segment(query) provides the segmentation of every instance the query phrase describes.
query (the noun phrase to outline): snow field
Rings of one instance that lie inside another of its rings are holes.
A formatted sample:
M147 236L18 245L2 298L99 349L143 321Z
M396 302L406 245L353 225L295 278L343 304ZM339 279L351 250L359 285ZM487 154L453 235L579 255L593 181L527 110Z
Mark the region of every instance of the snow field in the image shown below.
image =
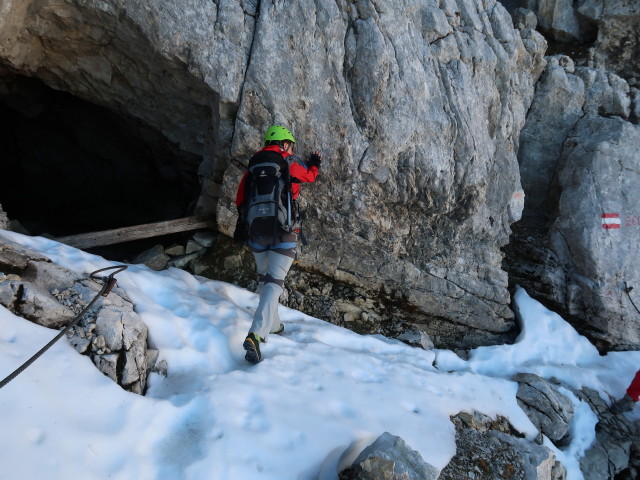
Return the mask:
M34 478L135 479L335 479L340 456L355 457L359 451L385 431L398 435L435 467L441 470L455 453L455 430L448 417L462 411L506 416L517 429L531 439L538 433L516 402L517 383L507 379L516 372L531 372L547 378L555 377L574 389L586 386L620 398L640 364L640 352L620 352L600 357L594 347L563 320L519 290L515 298L524 326L516 344L474 349L466 362L447 350L426 351L381 337L360 335L281 306L280 313L286 328L284 336L272 335L262 347L264 360L256 366L246 363L242 346L258 296L235 286L195 276L178 269L156 272L135 264L116 276L118 281L149 328L149 341L168 365L168 377L151 373L146 397L125 392L96 369L88 358L80 355L63 339L0 392L0 416L3 427L0 436L0 479ZM21 319L0 306L0 377L4 378L52 338L56 332ZM71 270L86 273L111 265L107 260L47 239L2 232L2 236L35 250ZM570 480L580 479L579 458L594 438L594 417L589 408L574 398L577 406L572 444L560 451L547 440L568 467Z

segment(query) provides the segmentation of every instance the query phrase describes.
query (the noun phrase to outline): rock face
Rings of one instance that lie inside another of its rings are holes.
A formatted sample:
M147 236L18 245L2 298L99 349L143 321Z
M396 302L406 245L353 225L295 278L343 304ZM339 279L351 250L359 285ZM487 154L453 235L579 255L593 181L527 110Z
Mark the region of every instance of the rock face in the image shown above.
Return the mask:
M0 57L5 68L41 79L48 85L118 111L124 111L159 130L183 150L202 155L205 142L211 140L212 116L217 116L218 103L221 97L226 101L237 99L252 31L241 28L245 20L253 23L253 16L243 14L241 3L225 2L219 9L215 3L193 2L179 6L165 5L153 7L152 2L50 1L39 2L10 0L3 3L0 24ZM193 48L204 38L213 39L213 48ZM228 55L220 56L216 47L224 48ZM196 69L198 74L194 75L189 72ZM182 28L188 22L190 27Z
M101 286L92 280L84 279L33 251L1 239L0 248L0 304L16 314L41 325L51 328L62 328L73 320L100 291ZM154 354L147 349L147 327L133 310L133 305L122 290L116 287L85 314L80 322L67 333L70 342L78 352L89 356L99 369L126 390L141 394L145 391L148 369L154 365L148 361Z
M306 192L308 247L300 250L299 265L400 301L422 323L449 327L458 338L469 326L477 333L469 345L500 342L514 326L500 248L509 241L510 224L520 218L523 202L516 159L518 136L533 95L533 85L543 66L544 39L532 29L515 30L507 12L497 1L388 1L271 3L246 1L190 2L176 6L151 2L50 0L42 2L7 1L3 3L0 25L0 65L5 71L38 77L48 85L131 116L160 131L184 151L203 156L199 171L204 190L197 207L204 212L216 208L220 230L228 234L234 225L232 199L243 165L259 146L262 133L270 123L285 123L296 134L300 153L321 147L326 158L320 181Z
M495 0L312 1L268 2L253 0L186 1L179 5L117 0L5 0L0 14L0 98L27 117L38 112L29 95L17 96L15 76L35 77L47 85L126 116L138 135L154 141L159 134L168 140L162 151L176 149L175 165L159 165L177 176L198 173L202 190L195 209L216 215L220 232L230 235L235 223L234 194L249 156L260 146L261 134L270 123L284 123L295 133L301 155L320 147L326 158L317 184L304 186L301 203L308 215L304 233L311 242L299 251L298 266L358 289L359 296L393 306L393 311L328 299L319 306L348 323L353 316L414 323L439 346L464 348L512 340L515 330L501 248L509 243L512 224L520 219L526 201L525 219L516 227L508 263L513 279L572 319L590 318L582 329L615 348L637 348L637 274L627 253L637 249L637 198L626 190L637 184L637 131L640 96L637 89L639 15L637 1L504 0L514 18ZM545 66L546 41L534 27L556 40L576 42L585 55L579 68L567 57L553 57L534 95L534 86ZM596 231L603 213L619 214L627 231ZM613 180L624 193L614 198ZM175 265L194 260L183 256Z
M615 73L629 81L632 87L638 87L640 80L640 4L634 1L624 0L581 0L576 2L569 0L504 0L504 3L515 18L518 8L536 14L539 27L549 39L572 44L575 51L585 51L585 65L591 67Z
M540 54L545 45L540 36L531 30L515 31L500 4L444 3L404 2L402 10L386 1L304 8L313 14L307 41L289 29L283 32L276 23L260 23L247 76L231 155L243 163L258 146L262 129L274 120L291 126L303 152L320 145L327 157L317 184L303 187L308 218L304 229L310 244L300 250L299 265L402 302L416 312L415 319L422 323L471 327L486 342L495 341L513 328L499 246L507 241L510 223L520 218L523 196L512 160L517 143L511 129L518 129L530 100L531 84L543 65ZM235 224L233 198L243 168L232 165L227 171L217 214L221 230L230 233ZM272 44L288 44L290 35L297 39L281 68L275 70L267 52ZM282 70L293 69L295 82L273 90ZM270 6L267 14L288 18L290 13ZM325 78L326 86L319 92L314 86L316 77ZM293 98L298 99L290 110L277 110ZM322 59L306 68L309 58Z
M640 179L640 128L618 118L585 118L579 121L572 133L577 139L568 138L558 166L557 184L561 193L558 198L559 217L552 225L549 238L551 247L567 273L565 305L571 315L584 318L588 329L593 330L592 336L623 349L640 348L640 333L637 328L640 317L638 292L630 289L640 284L640 272L634 264L633 258L640 247L639 226L640 196L636 187ZM602 216L619 215L620 228L603 228L619 225Z
M619 0L602 2L595 0L585 0L578 8L578 16L597 26L597 36L594 47L594 66L605 70L614 72L628 80L633 87L640 88L640 4L631 1Z
M577 328L605 348L636 349L640 347L640 337L638 331L640 297L633 288L640 283L639 273L632 258L640 246L639 228L640 194L636 186L640 180L640 128L630 121L631 103L628 84L618 76L583 67L575 67L570 57L551 57L537 87L536 96L521 135L520 161L522 182L527 198L522 220L514 229L513 243L509 246L513 281L533 292L540 299L572 321Z

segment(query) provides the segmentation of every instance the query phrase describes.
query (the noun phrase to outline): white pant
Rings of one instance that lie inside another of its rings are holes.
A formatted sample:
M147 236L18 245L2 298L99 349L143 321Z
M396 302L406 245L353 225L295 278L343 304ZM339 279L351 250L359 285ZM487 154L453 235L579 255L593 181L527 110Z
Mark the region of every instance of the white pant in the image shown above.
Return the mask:
M270 333L278 330L281 324L278 312L279 300L284 288L284 280L293 262L294 258L288 255L284 255L273 250L266 250L258 252L254 250L253 252L259 276L259 304L255 312L252 324L249 333L253 332L265 341Z

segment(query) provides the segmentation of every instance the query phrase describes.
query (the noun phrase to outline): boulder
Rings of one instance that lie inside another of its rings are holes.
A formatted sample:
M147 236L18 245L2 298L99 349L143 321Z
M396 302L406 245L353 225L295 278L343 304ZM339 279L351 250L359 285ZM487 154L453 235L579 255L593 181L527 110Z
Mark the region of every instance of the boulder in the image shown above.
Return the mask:
M49 328L59 328L67 324L76 315L69 307L57 301L50 291L57 287L70 285L80 277L52 262L38 253L16 244L2 241L0 245L0 271L4 274L0 279L0 303L17 315Z
M181 256L185 254L186 252L185 246L177 244L174 244L169 247L164 249L164 253L170 256L170 257Z
M528 480L560 480L565 478L564 467L556 461L555 454L547 448L525 440L515 438L511 436L497 431L480 432L471 429L457 433L456 440L457 453L450 462L442 471L439 479L444 480L457 480L461 478L474 478L478 480L500 480L506 478L520 478Z
M159 244L141 253L135 259L134 263L141 263L153 270L158 271L164 269L171 258L170 256L166 254L163 246Z
M79 353L87 354L100 370L125 389L140 394L144 393L148 371L152 366L147 364L147 341L148 331L146 326L134 309L132 304L121 289L115 288L108 296L100 300L98 307L91 310L84 316L80 323L67 334L70 342ZM97 294L102 286L91 280L81 280L65 290L55 292L57 297L64 300L77 313Z
M205 247L198 242L192 239L191 239L187 241L187 243L185 251L186 254L191 254L201 252Z
M5 281L0 284L0 302L14 313L24 318L49 328L53 328L57 329L66 325L75 317L75 313L68 307L58 302L50 292L41 290L34 287L30 282L25 282L21 279L17 281Z
M426 350L430 350L434 348L434 344L428 335L422 331L416 328L412 328L407 331L400 334L396 338L410 345L414 346L418 346Z
M203 247L208 248L212 247L216 240L216 236L214 232L208 231L199 231L193 234L193 240L199 244Z
M189 264L202 255L203 251L201 250L194 253L187 254L174 257L164 264L163 268L166 267L185 268Z
M581 26L576 12L573 7L573 0L539 0L538 5L537 16L540 28L549 36L555 40L567 42L573 42L582 40Z
M454 417L453 421L456 426L456 453L447 466L443 469L438 478L442 480L457 480L463 478L473 478L477 480L499 480L507 478L517 478L529 480L562 480L566 474L564 467L556 461L555 454L547 448L524 439L515 437L505 432L505 422L497 422L500 427L496 430L492 426L496 421L482 422L474 428L469 426L468 421L460 421Z
M567 436L569 432L569 425L573 417L574 409L572 401L560 392L557 387L539 376L532 374L521 373L514 376L513 380L518 382L517 399L518 403L542 435L546 436L555 444L560 446L567 443Z
M438 478L438 469L425 462L419 453L409 447L403 439L388 432L385 432L361 452L351 466L339 472L339 480L434 480Z

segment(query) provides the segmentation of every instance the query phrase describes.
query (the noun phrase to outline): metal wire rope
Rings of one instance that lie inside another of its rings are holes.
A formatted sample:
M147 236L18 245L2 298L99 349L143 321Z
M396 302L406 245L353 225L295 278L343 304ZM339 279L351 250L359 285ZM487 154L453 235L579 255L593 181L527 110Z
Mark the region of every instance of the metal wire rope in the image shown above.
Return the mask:
M100 296L106 297L116 284L116 280L113 276L127 268L124 264L119 266L115 266L103 268L95 271L90 274L90 278L96 281L99 279L96 274L104 271L118 269L105 277L99 278L104 282L100 291L82 311L62 330L48 343L13 372L0 382L0 389L8 384L33 363L73 327L76 325L85 314L96 302Z

